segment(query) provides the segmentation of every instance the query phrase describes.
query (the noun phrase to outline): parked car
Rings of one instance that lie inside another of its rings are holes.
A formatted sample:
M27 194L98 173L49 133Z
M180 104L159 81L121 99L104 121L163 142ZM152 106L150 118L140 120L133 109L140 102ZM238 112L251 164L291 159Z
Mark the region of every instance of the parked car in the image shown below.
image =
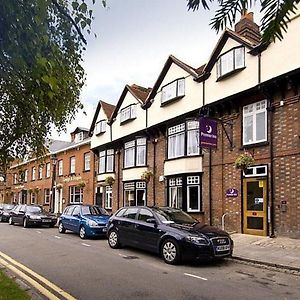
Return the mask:
M10 211L16 206L12 204L1 204L0 209L0 222L8 222L9 216Z
M111 248L117 248L126 245L142 249L160 254L166 263L171 264L178 264L181 260L194 259L208 260L219 258L224 258L232 255L233 247L233 242L228 233L217 228L200 223L182 210L168 207L124 207L119 210L109 219L107 235L108 237L108 243Z
M42 207L37 205L26 205L22 204L14 207L10 212L9 220L8 221L10 225L12 225L16 223L21 224L22 224L24 228L34 225L40 226L45 225L52 227L57 223L57 217L45 211L44 211Z
M88 237L101 236L106 236L107 223L110 216L106 210L98 206L92 205L71 205L66 207L59 219L58 229L60 233L64 233L68 230L78 233L81 239L84 239Z

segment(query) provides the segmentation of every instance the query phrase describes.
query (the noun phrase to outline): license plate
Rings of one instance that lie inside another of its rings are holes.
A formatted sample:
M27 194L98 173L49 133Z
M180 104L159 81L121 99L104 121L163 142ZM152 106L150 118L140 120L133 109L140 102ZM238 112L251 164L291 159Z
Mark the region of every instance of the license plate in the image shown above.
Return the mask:
M45 219L43 219L42 222L48 223L46 222L51 222L51 220Z
M226 251L230 250L230 245L220 245L222 246L217 246L216 249L216 251Z

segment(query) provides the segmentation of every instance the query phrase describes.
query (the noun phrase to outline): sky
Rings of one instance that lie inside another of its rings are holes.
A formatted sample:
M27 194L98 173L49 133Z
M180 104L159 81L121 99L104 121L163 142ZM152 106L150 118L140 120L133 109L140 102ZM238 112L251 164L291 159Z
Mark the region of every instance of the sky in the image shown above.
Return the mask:
M162 69L170 53L193 67L198 67L207 62L220 35L213 30L209 24L214 12L201 9L197 11L187 11L186 0L107 0L107 8L102 7L99 3L94 8L94 14L95 18L92 25L92 30L98 37L94 38L94 33L87 37L88 43L84 58L83 66L86 72L86 83L81 94L81 100L84 106L84 112L79 112L73 122L67 126L67 133L58 134L55 130L52 134L52 138L64 140L70 140L70 133L78 126L89 128L91 124L98 101L102 100L112 104L116 104L126 84L130 85L134 83L146 87L152 87Z

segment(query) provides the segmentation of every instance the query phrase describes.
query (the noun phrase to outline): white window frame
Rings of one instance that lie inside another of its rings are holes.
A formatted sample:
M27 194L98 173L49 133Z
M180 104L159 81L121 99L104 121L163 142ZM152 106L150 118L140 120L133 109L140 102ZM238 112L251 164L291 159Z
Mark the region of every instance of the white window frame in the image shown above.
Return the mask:
M163 104L181 97L185 96L185 78L179 78L169 83L161 88L161 104Z
M114 149L106 149L108 150L99 151L98 168L98 173L100 174L109 173L113 173L114 171Z
M239 46L241 47L236 47L226 52L219 56L219 57L216 64L217 73L217 77L218 79L236 70L242 69L245 68L245 47L243 46ZM226 63L228 67L226 71L222 71L222 67L223 69ZM240 59L242 63L238 63ZM242 56L237 56L240 55Z
M27 168L24 172L24 182L27 182L28 180L28 170Z
M267 141L267 120L268 116L267 111L267 100L263 100L252 104L247 105L243 107L243 145L247 145L254 144ZM257 137L257 115L263 113L264 113L264 132L265 138L258 140ZM246 118L249 118L247 117L252 117L252 134L253 140L247 141L245 140L246 136L245 131L247 127L246 126Z
M15 172L13 176L14 178L13 183L16 184L18 183L18 174L16 173Z
M36 194L33 192L32 192L30 197L31 203L31 204L35 204L36 198Z
M38 171L38 179L42 179L43 177L43 167L41 166L39 166Z
M120 110L120 124L124 123L125 121L135 119L136 117L137 104L132 104Z
M46 178L49 178L50 177L51 169L51 165L49 161L47 164L46 162Z
M128 142L124 144L124 168L136 167L141 166L146 166L147 158L147 138L143 137L140 137ZM141 153L144 153L144 156L140 156Z
M35 180L36 179L36 175L35 177L36 173L36 167L32 167L32 180Z
M75 143L77 143L83 141L84 137L84 135L82 131L75 134L75 140L74 138Z
M96 135L99 134L106 132L106 122L107 124L106 120L101 120L97 122L95 126L95 131Z
M201 198L200 180L200 176L187 176L187 212L200 212L201 210L201 201L200 196ZM192 209L190 206L190 196L189 189L192 187L197 187L198 191L198 208L196 209Z
M105 189L105 208L108 209L112 209L112 187L110 186L106 186Z
M90 161L91 157L90 152L86 152L85 154L84 152L84 171L90 171Z
M49 188L45 188L44 191L44 204L50 204L50 190Z
M72 204L78 204L83 203L83 189L76 186L69 186L69 202ZM79 201L75 201L77 195L78 197L79 195Z
M71 156L73 157L70 157L70 174L75 174L76 168L76 160L75 156Z
M63 174L63 160L62 159L58 161L58 176L62 176Z

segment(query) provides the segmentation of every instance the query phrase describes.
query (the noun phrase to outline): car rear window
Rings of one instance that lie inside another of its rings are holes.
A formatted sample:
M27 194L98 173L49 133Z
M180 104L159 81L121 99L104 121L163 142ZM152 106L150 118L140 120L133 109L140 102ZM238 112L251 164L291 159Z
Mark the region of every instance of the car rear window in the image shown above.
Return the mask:
M129 208L125 211L127 212L124 212L123 216L124 218L135 219L138 209L139 208Z

